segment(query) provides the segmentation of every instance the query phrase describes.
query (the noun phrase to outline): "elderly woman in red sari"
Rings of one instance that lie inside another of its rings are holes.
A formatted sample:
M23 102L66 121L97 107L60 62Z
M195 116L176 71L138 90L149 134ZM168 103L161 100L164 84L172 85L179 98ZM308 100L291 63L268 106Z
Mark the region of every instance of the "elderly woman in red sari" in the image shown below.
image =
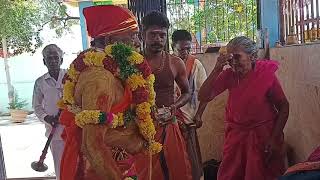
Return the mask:
M214 68L210 75L201 88L199 94L200 101L209 102L224 91L228 89L229 95L226 109L225 130L225 141L223 151L223 158L219 169L218 176L218 180L272 180L284 173L283 130L287 120L289 112L289 104L275 73L278 68L278 63L271 60L257 60L257 48L255 43L247 37L242 36L232 39L228 44L225 53L220 55ZM229 64L229 68L225 67Z

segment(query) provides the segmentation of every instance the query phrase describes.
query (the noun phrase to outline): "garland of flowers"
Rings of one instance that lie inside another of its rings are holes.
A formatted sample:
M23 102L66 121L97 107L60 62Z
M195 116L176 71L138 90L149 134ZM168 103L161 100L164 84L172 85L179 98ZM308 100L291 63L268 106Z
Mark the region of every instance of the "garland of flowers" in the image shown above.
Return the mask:
M137 176L133 176L129 177L127 177L123 180L137 180L138 179Z
M66 108L75 114L75 123L81 128L87 124L106 124L113 128L125 126L128 123L134 121L139 128L140 133L148 143L148 148L151 153L155 154L161 151L162 145L154 140L155 133L156 133L151 114L151 109L155 104L155 92L153 86L155 79L148 64L145 60L144 57L127 46L123 44L113 44L105 47L104 51L100 51L93 49L79 55L77 59L71 64L65 77L64 76L63 96L62 101L60 101L58 105L62 108ZM79 108L75 106L74 96L75 84L77 83L80 73L90 66L103 67L110 72L116 77L120 79L130 88L133 99L131 106L133 108L120 113L114 114L97 110L79 110Z

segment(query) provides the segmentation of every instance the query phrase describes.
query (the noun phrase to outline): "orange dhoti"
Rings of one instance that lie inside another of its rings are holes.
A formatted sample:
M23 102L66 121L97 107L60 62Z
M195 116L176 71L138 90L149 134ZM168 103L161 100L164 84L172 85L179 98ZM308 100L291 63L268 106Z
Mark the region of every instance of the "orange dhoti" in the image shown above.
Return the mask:
M190 162L187 154L186 145L177 123L167 123L169 124L158 126L157 128L157 132L155 140L163 144L163 150L157 154L152 157L152 180L192 180L192 176ZM149 164L150 160L148 155L142 154L138 154L135 159L135 164L139 180L149 180L149 171L150 173Z

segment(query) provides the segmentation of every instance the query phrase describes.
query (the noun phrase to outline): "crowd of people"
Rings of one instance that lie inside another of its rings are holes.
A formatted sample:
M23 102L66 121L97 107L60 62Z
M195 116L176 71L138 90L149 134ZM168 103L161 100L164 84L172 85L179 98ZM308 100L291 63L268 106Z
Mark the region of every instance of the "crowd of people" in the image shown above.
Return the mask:
M176 30L172 35L172 55L165 50L170 23L166 15L156 11L151 12L143 17L140 30L136 19L132 13L123 7L105 5L85 8L83 13L85 17L88 35L92 38L91 47L80 54L71 65L68 71L60 68L63 61L63 52L56 44L47 45L42 52L44 65L48 68L48 72L36 80L34 88L33 105L37 117L46 124L47 136L54 125L57 129L50 145L54 161L56 177L61 180L118 180L122 179L161 180L200 180L204 175L201 154L196 130L202 126L202 115L208 103L221 93L227 90L229 94L226 110L225 125L225 139L222 162L217 175L217 180L273 180L283 175L285 171L284 160L285 155L283 130L289 115L289 104L276 75L279 64L275 61L257 58L258 49L254 41L244 36L236 37L230 41L226 47L222 48L214 68L208 77L201 61L191 54L192 36L187 30ZM101 124L115 120L109 117L111 113L127 112L135 102L141 103L138 97L142 98L143 92L151 94L154 88L155 101L151 108L144 104L144 108L151 109L153 124L145 127L137 122L132 131L130 123L130 117L123 115L122 123L115 130ZM98 110L97 121L87 122L92 116L83 116L86 122L79 127L80 112ZM152 142L160 142L162 150L152 155L141 153L144 146L149 146L150 152ZM151 72L155 78L153 87L145 91L146 87L143 83L139 85L139 78L149 79ZM147 141L141 129L155 127L151 140ZM69 87L74 90L72 102L66 91ZM63 108L56 106L61 98L68 105ZM134 128L139 129L143 137L137 136ZM129 88L125 86L135 77L136 78ZM117 63L119 67L114 69L112 62ZM139 63L140 53L144 58ZM117 46L113 44L122 44L125 46ZM130 59L132 53L137 53ZM68 86L72 82L72 86Z

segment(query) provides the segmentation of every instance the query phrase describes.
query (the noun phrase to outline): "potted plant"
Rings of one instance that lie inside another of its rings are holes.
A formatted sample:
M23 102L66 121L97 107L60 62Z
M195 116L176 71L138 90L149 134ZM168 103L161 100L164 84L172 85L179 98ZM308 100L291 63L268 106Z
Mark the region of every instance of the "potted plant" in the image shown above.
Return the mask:
M15 91L12 102L9 103L9 107L8 108L10 111L11 118L13 122L18 123L24 122L28 113L26 110L23 110L28 104L26 100L22 100L18 97L18 93L16 92Z

